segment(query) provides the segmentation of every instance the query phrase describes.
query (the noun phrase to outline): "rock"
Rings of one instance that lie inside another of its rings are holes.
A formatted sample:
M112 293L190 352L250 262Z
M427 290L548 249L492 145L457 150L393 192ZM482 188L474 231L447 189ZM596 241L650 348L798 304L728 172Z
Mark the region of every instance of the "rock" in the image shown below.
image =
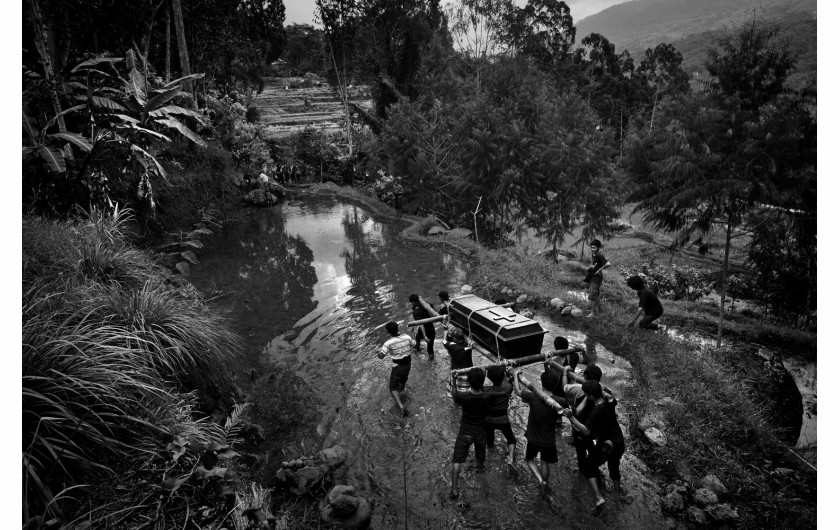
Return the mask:
M578 308L575 308L571 310L570 313L572 317L581 317L583 316L583 312L582 310Z
M664 428L664 423L659 414L653 413L647 413L639 420L638 424L638 428L643 431L647 430L649 428L653 427L659 429Z
M456 227L446 233L446 237L467 238L473 233L471 231L464 228L460 228Z
M329 469L326 465L321 465L319 466L310 466L304 467L296 471L296 474L298 482L292 491L299 496L306 494L309 490L322 481Z
M266 184L270 181L270 177L264 173L261 173L259 177L259 181L264 184Z
M704 488L700 488L694 492L693 496L693 500L699 505L705 506L718 503L718 498L716 494L708 489Z
M549 303L552 308L558 309L562 309L565 305L565 304L562 299L558 298L560 297L556 297L551 299Z
M673 513L682 511L684 508L684 504L683 499L681 495L675 491L672 491L663 498L661 503L663 511L669 512Z
M466 294L471 293L473 289L469 284L463 284L461 288L461 293Z
M526 309L520 312L520 314L526 318L533 318L534 314L534 312L530 310Z
M297 475L291 470L285 467L284 467L277 471L275 476L281 485L285 487L295 487L298 483L297 479Z
M667 440L664 434L658 429L654 427L650 427L643 432L648 441L658 446L663 447L667 445Z
M727 504L715 504L717 505L710 506L706 508L706 512L716 521L720 523L734 521L739 519L739 515L736 510L735 510Z
M561 316L566 316L570 315L573 309L571 306L567 306L563 308L561 312Z
M333 488L327 498L322 501L320 513L322 521L332 527L336 527L346 530L352 530L368 528L372 511L369 501L363 497L356 497L354 487L340 485Z
M702 510L695 506L690 506L686 511L687 516L689 521L699 525L703 525L707 523L708 518L706 513Z
M701 486L713 492L717 495L723 495L729 492L725 486L716 475L711 474L704 477L701 481Z
M323 450L318 453L319 458L325 461L330 468L334 468L344 463L348 456L347 450L341 446L335 446L330 448Z
M517 297L516 302L517 304L521 304L528 300L528 295L526 294L521 294L521 295Z
M296 459L290 462L290 466L293 468L299 468L304 466L303 461L300 459Z
M346 485L337 485L328 493L327 501L332 509L331 516L334 517L345 518L351 516L357 511L359 504L359 500L356 496L355 487Z
M434 226L433 226L427 231L427 235L442 235L446 232L444 228L440 226L436 225Z

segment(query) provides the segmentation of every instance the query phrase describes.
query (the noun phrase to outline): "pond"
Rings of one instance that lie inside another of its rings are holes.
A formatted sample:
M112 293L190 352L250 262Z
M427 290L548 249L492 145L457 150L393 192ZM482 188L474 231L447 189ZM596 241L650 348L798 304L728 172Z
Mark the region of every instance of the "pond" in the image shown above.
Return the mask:
M524 464L524 433L528 407L516 398L511 400L511 417L518 440L516 465L505 465L502 438L488 454L487 472L477 473L472 452L461 475L461 499L448 499L450 462L461 413L445 391L450 362L439 343L435 361L415 354L407 388L411 418L401 420L386 389L390 363L376 359L375 351L387 337L380 324L409 316L407 299L413 292L437 303L436 293L443 288L456 294L466 278L464 263L454 255L404 244L397 237L404 225L378 221L360 208L328 197L301 196L269 209L249 210L241 220L228 224L210 239L191 278L215 310L227 316L232 326L247 342L246 368L236 378L249 397L255 421L266 429L265 441L258 450L265 455L263 479L267 486L282 462L339 442L352 452L341 478L375 501L373 528L549 528L561 521L567 528L664 528L664 521L656 508L649 506L650 486L641 462L629 455L621 470L634 502L627 506L608 496L611 508L598 519L588 513L593 497L574 465L574 450L565 441L570 432L567 422L558 434L559 462L551 472L552 495L545 500L537 494L535 481ZM567 334L572 341L585 343L592 356L611 356L603 381L617 389L631 380L629 364L578 333L566 331L538 314L537 319L549 332L547 343L557 334ZM526 369L528 379L537 382L542 367ZM475 364L488 362L476 353Z

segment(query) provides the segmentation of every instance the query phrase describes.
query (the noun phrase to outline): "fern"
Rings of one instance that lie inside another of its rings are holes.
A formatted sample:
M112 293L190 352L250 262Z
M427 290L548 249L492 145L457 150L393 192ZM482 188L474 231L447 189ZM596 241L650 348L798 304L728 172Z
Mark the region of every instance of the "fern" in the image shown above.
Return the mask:
M233 447L238 440L238 437L244 425L241 417L243 412L249 403L238 404L234 403L233 410L226 420L224 428L225 443L230 446Z

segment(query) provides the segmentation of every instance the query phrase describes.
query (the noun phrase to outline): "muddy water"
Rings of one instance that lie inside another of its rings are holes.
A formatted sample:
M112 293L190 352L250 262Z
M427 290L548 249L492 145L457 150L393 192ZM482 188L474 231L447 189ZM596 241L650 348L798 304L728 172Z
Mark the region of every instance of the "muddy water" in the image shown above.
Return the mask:
M266 428L266 441L258 450L266 456L264 478L269 479L282 462L339 442L353 455L335 480L352 485L375 502L373 528L664 528L643 464L627 453L621 467L631 503L622 503L612 494L607 494L610 509L597 518L589 513L593 499L574 462L574 451L566 442L568 423L558 433L559 464L552 466L552 493L546 500L537 495L535 480L523 462L527 406L516 398L511 401L511 417L518 440L516 465L504 465L504 442L499 434L495 449L488 451L487 470L477 474L472 453L461 475L461 497L455 501L448 499L450 462L460 414L445 391L449 365L445 351L438 343L436 361L415 354L407 388L411 418L399 419L386 387L391 364L375 358L375 350L387 338L384 330L372 328L391 319L404 319L408 316L407 297L414 292L432 300L442 287L456 293L465 276L462 262L449 254L403 245L396 237L402 227L376 221L359 208L327 198L292 199L274 208L252 211L241 221L225 227L209 241L194 272L193 283L206 295L214 309L227 315L248 344L248 365L238 379L250 397L256 420ZM566 334L571 341L585 343L591 358L614 359L603 363L606 383L619 392L631 379L629 365L581 335L563 330L538 314L537 318L549 332L547 343L557 334ZM529 380L537 382L541 368L531 367L525 371ZM476 353L475 364L489 362Z

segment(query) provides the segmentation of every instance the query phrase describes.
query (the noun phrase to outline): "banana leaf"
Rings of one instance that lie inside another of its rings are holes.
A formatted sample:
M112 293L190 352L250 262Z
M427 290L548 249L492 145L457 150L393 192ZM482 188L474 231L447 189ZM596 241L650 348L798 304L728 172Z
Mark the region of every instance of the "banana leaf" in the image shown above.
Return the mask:
M89 100L94 107L104 108L115 111L127 112L128 111L125 107L118 103L110 99L104 97L98 96L90 96Z
M50 135L51 138L55 138L64 140L71 143L86 152L91 152L93 147L91 143L84 137L76 133L68 132L63 133L59 132Z
M81 69L86 68L93 66L97 66L103 63L115 63L123 61L123 58L117 58L104 57L100 58L96 58L85 61L75 66L71 71L71 73L74 73Z
M153 115L152 112L158 112L163 105L177 96L182 93L181 87L176 87L157 94L149 99L146 108L149 109L149 115Z
M66 166L64 156L61 150L46 146L40 146L38 149L38 156L43 159L48 163L50 169L56 172L61 173L66 171Z
M171 117L159 120L155 120L159 123L176 129L183 135L199 145L203 147L207 146L206 142L194 132L177 120Z
M167 90L180 84L184 81L195 79L200 79L204 77L204 73L198 73L196 74L191 74L174 80L167 84L162 87L162 89Z
M149 116L157 118L164 118L173 115L181 115L195 118L200 121L203 121L203 116L199 113L195 111L178 106L166 106L149 112Z

